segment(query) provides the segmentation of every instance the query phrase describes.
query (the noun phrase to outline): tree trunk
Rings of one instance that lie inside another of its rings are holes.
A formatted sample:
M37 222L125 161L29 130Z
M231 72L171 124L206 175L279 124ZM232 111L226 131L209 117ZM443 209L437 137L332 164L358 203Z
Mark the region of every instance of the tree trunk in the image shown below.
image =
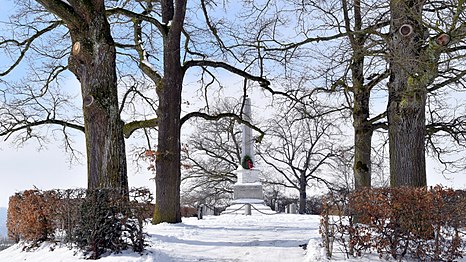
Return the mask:
M116 59L116 51L109 24L105 12L104 0L84 1L77 1L35 0L49 11L60 17L69 29L72 41L72 51L69 60L69 68L76 76L80 82L83 101L83 109L85 130L88 171L88 189L103 188L111 188L120 189L125 196L128 192L128 186L126 164L125 145L123 135L123 123L120 118L117 92Z
M364 71L365 45L365 39L367 39L367 35L361 33L355 34L349 33L353 31L358 32L362 30L361 0L354 0L352 5L349 7L347 0L342 0L344 15L345 26L348 33L348 38L351 45L352 52L350 68L351 72L352 87L354 96L353 113L354 138L355 150L353 170L354 174L354 183L355 189L371 186L371 142L373 130L372 125L369 121L369 105L371 86L364 86ZM350 17L349 12L349 8L352 8L354 16ZM354 23L354 31L349 27Z
M306 212L306 205L307 191L306 193L307 185L306 176L303 172L300 177L300 181L299 186L300 186L299 193L300 193L299 198L299 214L305 214Z
M159 98L159 104L157 113L159 121L158 126L158 141L156 157L156 202L153 220L154 224L165 222L172 223L177 223L181 222L180 202L180 195L181 173L180 166L181 156L180 133L181 102L182 88L184 73L180 61L181 57L180 52L180 47L181 31L183 24L186 4L185 0L176 1L174 11L172 10L173 3L169 4L165 3L165 9L162 10L163 16L163 23L168 24L171 20L171 26L164 38L164 75L162 83L157 88L157 94ZM171 13L168 17L166 12Z
M353 172L354 171L355 190L365 187L371 187L371 143L373 131L372 125L369 121L369 113L370 89L364 86L364 76L363 72L364 60L364 56L360 51L363 47L363 43L360 43L361 46L354 48L353 61L351 65L354 97L353 114L354 138L355 148Z
M423 77L422 55L426 29L422 25L421 21L423 0L403 1L392 0L390 5L391 11L391 18L389 50L390 77L388 85L389 93L388 109L390 164L390 182L392 187L407 186L421 187L426 185L425 148L425 111L427 90L425 84L420 84L419 77Z
M73 45L72 54L69 59L69 68L77 77L81 84L86 142L86 149L88 161L88 189L105 188L113 188L120 189L125 196L128 192L128 185L126 164L125 145L123 134L123 123L120 118L117 91L116 60L116 51L109 24L105 15L105 9L102 1L101 6L90 7L86 14L81 14L82 20L80 25L69 25Z
M355 138L354 167L353 165L355 184L355 189L360 189L366 187L371 187L371 151L372 131L371 124L366 120L368 119L354 113L353 116L354 120Z

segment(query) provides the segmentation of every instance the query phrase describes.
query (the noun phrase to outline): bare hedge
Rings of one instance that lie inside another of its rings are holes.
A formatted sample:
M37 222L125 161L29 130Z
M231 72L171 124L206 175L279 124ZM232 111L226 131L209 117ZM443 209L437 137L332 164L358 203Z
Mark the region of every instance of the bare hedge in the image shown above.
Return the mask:
M466 224L466 192L439 187L429 188L388 188L366 189L344 194L333 194L324 199L324 205L321 223L321 231L328 258L331 257L336 245L343 250L346 256L362 256L367 253L376 253L381 257L391 257L395 259L412 258L422 261L453 261L463 256L466 246L464 240L464 228Z
M59 242L75 246L84 251L88 258L96 259L106 252L119 252L124 249L131 248L136 252L143 252L145 245L143 227L147 219L151 217L153 210L153 197L147 188L133 188L128 196L123 196L117 191L110 189L89 190L79 189L42 191L37 189L17 193L10 197L9 203L7 223L9 238L17 242L25 240L25 248L32 248L45 241Z

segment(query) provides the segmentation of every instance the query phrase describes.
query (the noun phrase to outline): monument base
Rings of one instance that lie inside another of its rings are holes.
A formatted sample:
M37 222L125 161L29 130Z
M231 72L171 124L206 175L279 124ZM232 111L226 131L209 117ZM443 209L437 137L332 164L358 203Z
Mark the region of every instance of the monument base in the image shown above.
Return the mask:
M229 206L226 210L221 213L221 215L246 215L246 209L247 209L246 205L249 204L251 205L251 215L266 215L275 214L276 212L271 210L270 206L266 206L261 200L262 203L235 203ZM241 201L245 201L247 200L243 200Z
M251 215L274 214L275 212L271 210L271 208L265 205L264 202L262 184L259 179L260 170L256 169L244 169L240 166L235 172L237 176L237 183L233 186L234 194L232 205L227 208L222 214L240 214L242 215L246 213L247 204L251 205Z
M262 184L258 183L254 183L240 184L236 183L233 187L234 192L234 196L233 199L235 200L248 199L254 199L259 200L263 203L263 195Z
M260 200L263 204L263 195L262 184L259 179L260 170L256 169L244 169L240 167L235 171L237 177L237 181L233 187L234 193L233 200L248 199L253 199Z

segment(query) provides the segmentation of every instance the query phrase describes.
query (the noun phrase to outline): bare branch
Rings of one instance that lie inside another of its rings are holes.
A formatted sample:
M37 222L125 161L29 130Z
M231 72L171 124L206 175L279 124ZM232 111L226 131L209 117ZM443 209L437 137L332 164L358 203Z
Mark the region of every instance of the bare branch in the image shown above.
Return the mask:
M231 65L224 62L220 62L204 60L192 60L186 62L183 67L184 71L187 71L189 68L197 66L202 67L207 67L222 68L230 72L248 79L259 82L262 88L263 87L267 87L271 84L268 80L261 76L255 76L250 74L243 70L237 68Z
M48 32L52 31L55 28L62 24L62 22L60 21L56 21L52 23L52 24L45 28L36 32L36 33L29 38L21 42L17 42L19 41L13 39L5 40L0 42L0 46L4 45L13 44L17 46L24 46L24 47L21 51L19 56L16 60L8 69L3 72L0 72L0 76L4 76L10 73L23 59L26 53L30 48L32 43L41 36Z
M265 134L264 131L247 121L242 119L241 117L234 113L222 113L215 115L210 115L205 113L199 112L192 112L187 114L181 118L181 125L182 125L188 120L191 118L196 117L202 118L206 120L217 121L223 118L232 118L239 122L240 123L244 124L251 128L260 133L260 135L257 139L257 142L261 142Z
M8 129L3 130L5 131L0 132L0 136L8 136L4 139L5 141L14 133L23 130L28 130L32 128L32 127L50 124L59 125L70 128L80 131L84 133L85 132L85 128L83 126L71 123L63 120L53 119L46 119L44 120L38 121L27 123L29 122L27 122L22 125L21 126Z

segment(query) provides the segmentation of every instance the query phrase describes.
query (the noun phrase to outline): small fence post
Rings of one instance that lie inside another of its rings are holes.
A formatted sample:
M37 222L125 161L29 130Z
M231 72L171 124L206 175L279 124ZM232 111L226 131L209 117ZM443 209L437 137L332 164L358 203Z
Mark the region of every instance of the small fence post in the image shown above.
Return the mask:
M249 203L245 205L245 210L244 214L247 215L251 215L251 203L250 205Z

